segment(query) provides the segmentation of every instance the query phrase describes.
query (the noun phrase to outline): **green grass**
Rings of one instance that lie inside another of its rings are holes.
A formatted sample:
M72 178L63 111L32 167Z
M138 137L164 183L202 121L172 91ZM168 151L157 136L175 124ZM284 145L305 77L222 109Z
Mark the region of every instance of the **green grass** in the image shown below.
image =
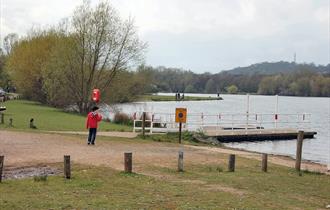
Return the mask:
M228 172L226 161L224 161L226 156L223 156L218 164L189 164L185 166L185 172L180 174L175 169L156 167L151 167L151 170L156 170L164 176L169 176L177 182L189 183L196 188L190 190L193 192L185 192L191 196L191 208L195 208L197 204L201 204L206 209L212 208L215 209L322 209L330 203L330 176L303 172L301 176L293 169L271 164L269 164L269 172L265 173L260 171L260 163L254 160L243 158L237 158L236 172Z
M179 141L179 134L178 132L174 132L174 133L155 134L145 136L144 140L148 141L163 142L173 143L177 144ZM195 146L205 145L204 143L198 142L198 141L194 139L193 134L192 132L184 131L183 130L181 141L182 139L182 144L191 145L197 145ZM141 133L138 137L138 138L143 139L143 137Z
M65 180L61 176L49 177L47 181L43 182L36 182L32 179L28 179L16 181L6 181L0 185L0 209L48 209L52 208L59 209L109 209L107 208L123 209L140 208L144 206L148 206L156 208L159 204L158 202L163 202L161 197L154 199L152 195L158 191L157 186L164 186L164 184L160 184L152 178L136 174L127 174L112 170L108 168L98 167L88 167L74 166L73 179L69 180Z
M150 173L162 175L157 178L140 174L128 174L105 167L98 167L73 165L72 180L66 180L61 176L49 176L46 181L36 181L32 178L20 180L6 180L0 184L0 209L7 209L320 209L329 204L330 184L329 176L304 173L301 177L292 169L270 164L270 171L266 173L260 172L258 162L242 158L237 159L237 169L234 173L226 171L226 165L220 160L218 165L211 164L205 165L189 164L185 165L185 172L179 174L174 168L148 167L142 169Z
M12 129L29 130L33 131L29 127L29 120L33 117L38 131L85 131L85 123L86 117L81 115L71 113L67 113L59 109L54 108L42 105L36 102L27 101L23 100L13 100L2 103L8 109L4 112L5 116L5 124L0 124L0 128L4 129ZM115 124L107 122L101 122L99 129L101 131L132 131L132 128L128 126ZM9 120L11 117L13 120L13 128L9 128Z
M169 96L153 95L142 95L139 99L139 101L172 101L176 101L175 99L175 95L173 92L173 96ZM196 101L213 100L222 100L222 98L212 97L205 97L189 96L185 96L184 100L182 101Z

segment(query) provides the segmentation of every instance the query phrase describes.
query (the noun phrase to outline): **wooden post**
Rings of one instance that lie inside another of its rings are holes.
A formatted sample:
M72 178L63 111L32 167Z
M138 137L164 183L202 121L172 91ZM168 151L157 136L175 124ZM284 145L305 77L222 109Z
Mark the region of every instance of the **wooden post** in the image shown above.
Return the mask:
M71 168L70 159L70 155L65 155L64 158L64 175L66 179L70 179L71 177Z
M9 126L12 127L13 127L13 119L11 117L9 120Z
M183 153L184 155L183 151L179 151L178 162L178 172L183 172L184 171L183 160Z
M235 170L235 155L234 154L230 154L229 156L228 171L230 172L234 172Z
M146 112L143 112L142 119L142 133L144 139L145 137L145 132L146 118Z
M267 165L268 158L268 155L266 154L262 154L262 170L263 172L267 172L268 163Z
M297 142L296 159L295 169L298 171L302 170L301 169L302 151L303 142L304 136L304 131L299 131L298 134Z
M182 124L180 121L179 126L179 142L181 145L182 140L181 142L182 136Z
M0 113L1 117L1 119L0 123L3 124L4 124L4 113Z
M126 152L128 153L124 153L124 165L125 173L132 173L132 152Z
M2 178L4 163L4 156L0 156L0 183L2 182Z

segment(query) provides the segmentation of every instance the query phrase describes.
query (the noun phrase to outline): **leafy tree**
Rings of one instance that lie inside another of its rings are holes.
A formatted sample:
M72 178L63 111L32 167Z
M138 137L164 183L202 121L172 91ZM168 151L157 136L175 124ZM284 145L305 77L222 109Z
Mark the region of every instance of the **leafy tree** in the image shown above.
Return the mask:
M193 85L189 84L188 87L187 85L184 91L186 93L196 93L196 91Z
M158 92L158 90L157 85L153 82L155 81L154 76L155 78L155 73L152 68L153 67L142 65L140 65L137 69L135 76L134 74L135 79L141 83L143 88L140 91L141 95L143 93L151 93Z
M321 96L330 97L330 77L326 77L328 78L323 78L322 83L323 88L322 89Z
M296 91L295 95L304 96L310 96L310 85L309 78L305 77L301 78L300 78L296 81L297 87L297 93Z
M205 93L215 93L216 91L216 86L214 81L212 78L208 80L205 86Z
M2 50L0 48L0 87L5 88L6 85L8 80L8 75L4 68L5 63L6 59L6 56L4 55Z
M53 33L49 32L31 31L29 36L24 39L20 40L11 50L6 63L6 67L7 71L13 80L19 92L23 94L26 98L42 102L46 102L46 95L43 90L44 78L42 74L43 68L45 64L51 56L51 50L55 45L56 37Z
M321 96L322 94L322 85L323 85L322 83L323 77L319 76L315 76L315 78L314 76L310 82L309 80L310 86L311 91L310 89L311 96Z
M226 88L227 93L232 94L237 94L238 90L238 87L235 85L231 85L227 87Z

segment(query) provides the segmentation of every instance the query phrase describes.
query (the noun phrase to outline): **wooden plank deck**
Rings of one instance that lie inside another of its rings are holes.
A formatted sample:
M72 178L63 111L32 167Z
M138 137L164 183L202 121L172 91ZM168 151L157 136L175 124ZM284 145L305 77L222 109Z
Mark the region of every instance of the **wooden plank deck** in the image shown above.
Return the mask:
M283 129L252 129L224 130L218 129L215 127L205 127L204 130L205 135L211 137L216 137L219 141L224 142L229 142L252 141L275 140L283 140L296 139L298 134L298 130L289 128ZM304 138L313 138L317 133L313 131L305 131L304 136Z

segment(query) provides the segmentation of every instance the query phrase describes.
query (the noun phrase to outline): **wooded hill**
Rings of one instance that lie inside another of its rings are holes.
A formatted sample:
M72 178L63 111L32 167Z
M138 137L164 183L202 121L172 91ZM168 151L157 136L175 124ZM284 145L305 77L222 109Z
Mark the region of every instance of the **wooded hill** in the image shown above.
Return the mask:
M252 65L247 67L239 67L234 69L213 74L209 73L197 74L190 71L174 68L159 67L155 68L151 67L140 67L140 71L143 69L152 79L147 92L171 92L200 93L240 93L253 93L270 95L277 94L281 95L304 96L319 96L330 97L330 65L324 66L317 66L313 64L301 64L285 62L281 62L271 63L266 62Z
M246 67L239 67L226 71L227 72L231 74L238 75L242 75L240 74L247 75L257 74L266 75L273 75L283 73L292 73L297 71L298 70L307 69L314 72L325 74L327 73L330 74L330 64L326 65L327 66L319 65L317 66L313 64L304 64L306 63L301 64L293 62L289 62L279 61L281 62L269 63L271 62L266 62L254 64Z

